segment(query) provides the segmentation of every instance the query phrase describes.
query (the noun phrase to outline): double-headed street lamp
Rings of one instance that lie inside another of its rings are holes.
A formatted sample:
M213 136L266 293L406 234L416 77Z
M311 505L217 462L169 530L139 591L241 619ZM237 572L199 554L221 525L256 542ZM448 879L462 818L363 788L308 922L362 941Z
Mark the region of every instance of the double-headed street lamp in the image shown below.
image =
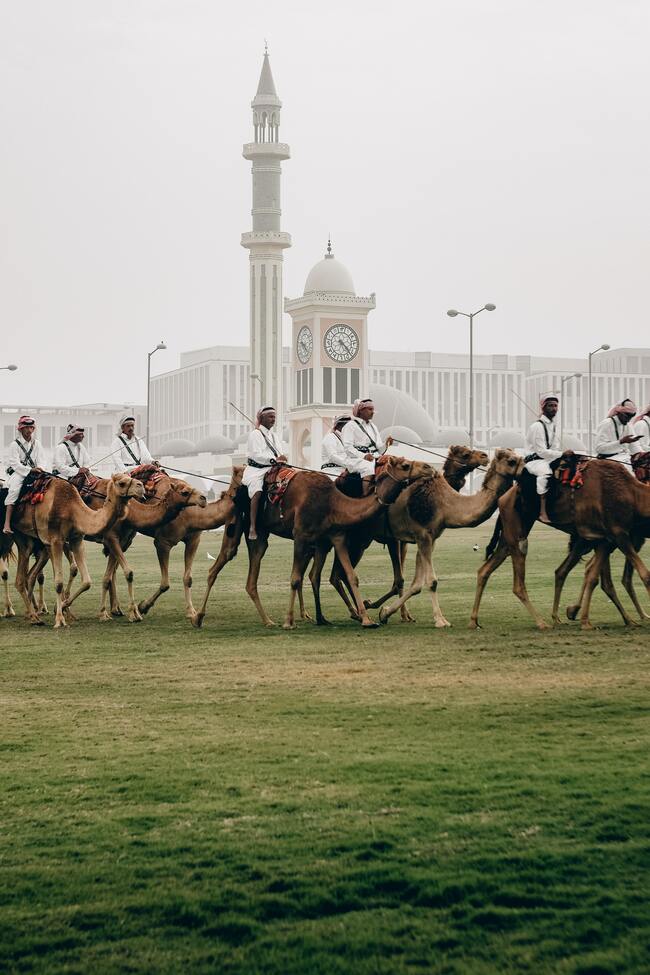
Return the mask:
M588 360L588 441L589 455L593 454L592 418L592 357L600 351L606 351L610 349L610 344L603 344L595 350L589 353Z
M163 342L159 342L156 347L152 351L148 353L147 376L147 398L146 421L146 442L148 448L149 446L150 413L150 364L151 358L158 350L166 350L168 346Z
M18 366L14 364L9 364L9 365L2 367L0 367L0 370L4 370L15 371L18 369Z
M496 307L493 303L487 303L477 311L472 313L466 313L453 309L447 311L448 317L454 317L461 315L468 318L470 323L469 334L469 429L470 447L474 447L474 399L473 376L473 321L474 317L484 310L490 311L494 311Z
M565 377L561 377L561 388L560 395L561 393L560 416L560 443L563 447L563 437L564 415L565 410L564 405L564 387L567 382L574 378L581 378L583 373L575 372Z

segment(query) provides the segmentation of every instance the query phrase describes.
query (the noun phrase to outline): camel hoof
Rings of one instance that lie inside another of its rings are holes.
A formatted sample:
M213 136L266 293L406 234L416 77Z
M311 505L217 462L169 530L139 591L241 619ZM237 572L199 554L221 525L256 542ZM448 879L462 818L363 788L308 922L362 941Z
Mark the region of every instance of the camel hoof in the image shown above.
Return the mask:
M576 620L579 609L579 605L570 605L572 606L567 606L566 611L567 619L572 621Z
M468 627L471 630L477 630L482 628L478 621L479 620L470 620Z
M316 625L321 626L332 626L332 624L329 620L322 616L316 620Z
M205 612L198 612L191 616L190 619L193 627L198 628L202 628L205 617Z
M110 615L113 617L122 617L125 615L119 606L117 608L113 609L111 609L111 611Z
M112 621L112 616L105 609L98 615L98 620L101 622L107 622Z
M451 624L444 618L435 620L435 628L451 628Z
M29 622L34 626L45 626L45 624L43 620L37 617L29 619Z
M269 619L264 622L264 626L267 628L276 628L277 625L273 620Z
M3 618L10 618L16 616L15 611L12 607L8 607L3 614Z
M551 628L547 623L543 621L539 621L537 624L537 628L541 631L549 630Z
M150 607L144 604L146 603L142 602L138 604L138 612L143 616L147 614L149 610Z
M68 625L64 618L60 620L55 621L53 629L68 627Z
M313 618L307 613L303 613L305 614L301 615L301 620L312 623L314 622Z
M379 624L376 622L372 620L367 620L369 621L363 621L361 624L362 628L369 629L374 628L378 628Z
M134 623L138 623L143 621L143 618L135 606L129 613L128 618L129 622Z
M283 624L282 628L285 630L291 630L296 629L296 626L294 622L288 622L288 621Z
M632 628L636 628L641 626L641 624L635 620L631 618L629 618L624 621L624 625Z
M585 621L581 623L581 630L586 631L590 631L596 629L589 621Z
M77 622L78 618L72 611L65 609L63 611L66 619L68 623Z
M386 611L382 607L379 614L379 623L382 625L387 625L389 618Z

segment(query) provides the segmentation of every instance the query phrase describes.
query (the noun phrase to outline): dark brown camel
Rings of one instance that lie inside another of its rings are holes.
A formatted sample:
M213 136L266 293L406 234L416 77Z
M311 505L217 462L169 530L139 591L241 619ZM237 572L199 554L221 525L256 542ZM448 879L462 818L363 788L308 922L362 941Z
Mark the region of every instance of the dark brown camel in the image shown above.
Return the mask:
M587 596L583 601L581 621L584 628L590 628L589 615L590 600L607 552L612 546L620 549L650 592L650 574L636 550L650 531L650 491L625 470L621 463L605 460L591 460L584 469L582 487L575 489L554 481L553 493L548 502L552 526L575 537L585 544L583 552L596 544L598 548L597 557L588 567ZM538 516L539 504L534 487L534 479L526 476L499 501L500 516L483 565L478 570L476 594L470 622L470 628L478 628L478 615L482 594L491 574L510 555L513 566L513 591L526 607L539 629L547 629L547 624L532 604L525 585L525 562L528 546L528 536ZM556 586L561 586L570 568L579 560L581 552L577 543L556 572ZM559 595L557 588L553 614L556 620ZM616 601L613 585L608 595Z
M374 490L370 496L359 499L348 498L337 489L329 477L319 472L296 471L280 504L266 504L262 524L258 526L258 539L247 539L250 566L245 590L253 601L265 626L275 626L260 601L257 585L261 563L267 548L269 533L294 540L294 555L291 579L291 596L284 627L293 629L295 599L302 587L303 575L310 560L318 548L328 550L333 546L347 575L362 625L368 627L377 625L369 618L358 588L358 582L348 556L345 538L347 529L374 516L380 508L392 504L402 490L412 481L433 476L434 471L430 465L415 461L411 462L399 457L386 456L378 469ZM211 589L222 568L236 553L247 518L240 515L226 531L219 556L209 572L206 593L201 608L193 620L194 625L202 626ZM322 615L317 597L317 617Z

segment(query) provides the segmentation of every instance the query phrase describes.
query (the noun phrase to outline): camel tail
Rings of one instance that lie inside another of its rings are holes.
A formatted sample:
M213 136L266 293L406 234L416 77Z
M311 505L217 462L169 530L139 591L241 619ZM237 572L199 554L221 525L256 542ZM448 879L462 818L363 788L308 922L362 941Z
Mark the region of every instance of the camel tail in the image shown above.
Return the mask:
M499 542L502 532L502 523L500 514L497 518L493 534L486 548L485 556L486 560L490 558L494 552Z

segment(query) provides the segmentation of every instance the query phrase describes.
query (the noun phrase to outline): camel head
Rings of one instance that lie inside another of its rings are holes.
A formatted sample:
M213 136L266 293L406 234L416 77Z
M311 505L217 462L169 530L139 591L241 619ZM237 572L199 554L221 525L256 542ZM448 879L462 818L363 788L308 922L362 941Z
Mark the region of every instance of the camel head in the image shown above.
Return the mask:
M483 481L482 489L497 491L500 495L511 486L515 479L521 476L524 468L524 459L509 448L501 448L496 450L495 454L489 466Z
M112 475L109 482L109 486L114 492L117 497L126 498L126 499L135 498L139 500L143 500L145 496L145 489L143 484L138 480L133 478L125 472L121 472Z
M205 495L181 479L175 478L170 478L170 489L165 498L166 505L178 505L185 507L197 506L203 509L207 503Z
M238 492L242 485L242 481L244 469L244 465L233 465L230 484L226 490L222 492L220 498L229 497L234 500Z
M462 445L449 446L447 461L445 461L445 467L448 463L455 472L466 474L471 472L481 466L487 466L489 462L489 457L485 452Z
M392 503L403 489L414 481L433 478L435 471L431 464L419 461L410 461L405 458L391 455L382 455L375 463L375 492L382 503Z

